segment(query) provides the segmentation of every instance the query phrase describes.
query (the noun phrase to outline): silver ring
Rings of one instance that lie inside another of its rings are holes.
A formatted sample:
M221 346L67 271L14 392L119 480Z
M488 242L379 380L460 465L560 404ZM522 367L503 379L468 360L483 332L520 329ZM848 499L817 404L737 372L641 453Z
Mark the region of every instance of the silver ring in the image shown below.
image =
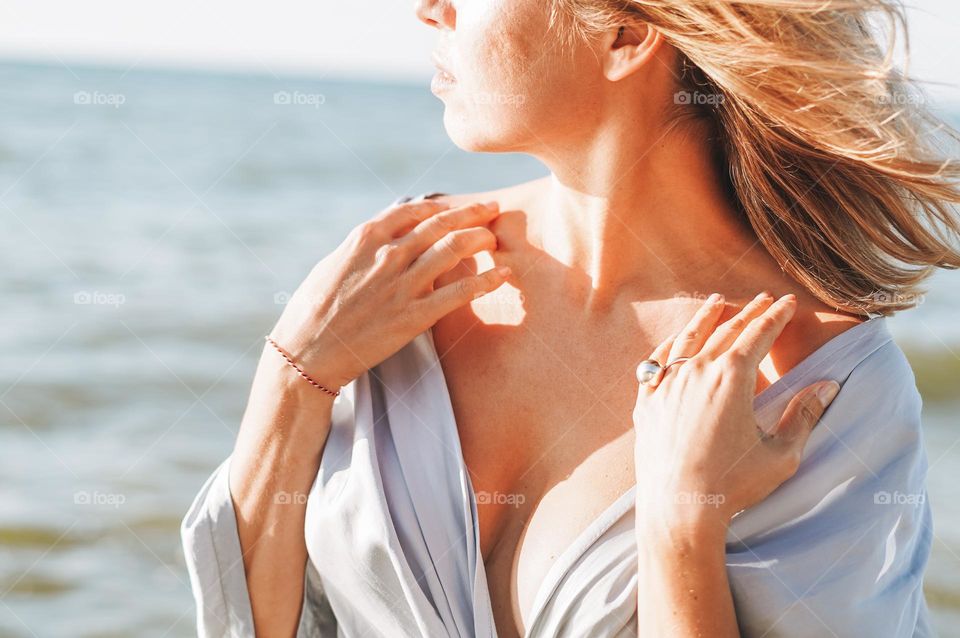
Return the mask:
M657 360L649 359L641 362L636 369L636 375L638 380L641 385L647 385L655 379L659 382L663 375L664 369Z
M664 366L665 371L672 366L677 364L681 364L690 359L692 357L678 357Z
M663 366L658 361L651 359L642 361L637 367L636 374L638 380L641 385L648 385L655 380L657 385L661 381L666 372L671 366L681 364L690 359L690 357L679 357Z

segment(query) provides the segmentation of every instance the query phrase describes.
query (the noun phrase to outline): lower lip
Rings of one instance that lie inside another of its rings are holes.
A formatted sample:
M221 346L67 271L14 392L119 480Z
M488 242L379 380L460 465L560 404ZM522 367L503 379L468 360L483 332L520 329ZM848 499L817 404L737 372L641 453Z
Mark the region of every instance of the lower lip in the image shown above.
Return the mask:
M431 80L431 91L436 94L450 90L456 83L456 78L447 72L442 70L438 70Z

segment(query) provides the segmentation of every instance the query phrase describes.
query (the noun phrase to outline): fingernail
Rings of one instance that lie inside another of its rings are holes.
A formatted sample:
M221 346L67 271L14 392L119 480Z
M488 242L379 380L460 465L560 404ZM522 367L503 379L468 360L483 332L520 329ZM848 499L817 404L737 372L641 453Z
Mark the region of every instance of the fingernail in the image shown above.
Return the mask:
M821 385L817 388L816 393L817 398L820 402L823 408L828 407L839 391L840 385L835 381L831 381Z
M717 304L722 300L722 296L718 293L713 293L708 297L707 302L709 304Z
M505 278L509 276L512 272L509 266L500 266L496 268L498 274Z
M484 206L490 210L498 210L499 206L498 202L495 201L485 202Z

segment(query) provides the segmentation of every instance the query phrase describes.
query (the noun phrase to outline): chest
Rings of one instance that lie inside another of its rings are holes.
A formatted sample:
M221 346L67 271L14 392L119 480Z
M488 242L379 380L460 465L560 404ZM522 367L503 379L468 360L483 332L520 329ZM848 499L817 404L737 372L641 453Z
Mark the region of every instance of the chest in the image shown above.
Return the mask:
M589 343L577 346L553 339L539 340L529 335L491 335L482 327L454 340L438 324L434 332L458 427L462 450L477 500L480 543L495 618L500 636L520 635L530 621L529 615L548 571L586 528L613 502L634 484L632 414L636 391L633 355L620 347L617 353Z

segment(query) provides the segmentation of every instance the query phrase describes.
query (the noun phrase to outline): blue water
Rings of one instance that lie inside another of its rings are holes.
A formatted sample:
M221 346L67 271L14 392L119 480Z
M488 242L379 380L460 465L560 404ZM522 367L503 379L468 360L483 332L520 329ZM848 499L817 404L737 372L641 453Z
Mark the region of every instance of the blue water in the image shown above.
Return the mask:
M0 636L193 636L193 607L178 538L178 522L203 480L231 448L262 339L275 320L283 302L309 270L357 224L400 195L431 190L472 193L545 175L536 161L516 155L471 155L454 148L441 127L442 106L424 86L380 85L282 78L0 63L0 199L3 319L0 365ZM956 478L960 463L957 378L940 379L960 352L960 273L938 276L922 307L892 321L895 334L904 347L919 352L918 378L939 378L939 394L925 409L937 538L928 578L928 594L942 634L948 636L960 617L960 492Z

